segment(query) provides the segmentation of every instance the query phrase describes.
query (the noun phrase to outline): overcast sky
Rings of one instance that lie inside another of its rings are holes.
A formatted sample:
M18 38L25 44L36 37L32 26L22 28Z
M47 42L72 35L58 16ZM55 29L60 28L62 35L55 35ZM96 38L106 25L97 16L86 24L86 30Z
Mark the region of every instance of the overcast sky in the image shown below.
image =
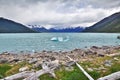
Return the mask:
M120 0L0 0L0 17L2 17L10 19L21 23L24 24L28 25L29 24L38 24L44 26L48 28L52 26L63 26L61 25L68 26L82 26L86 27L92 25L97 22L106 17L116 12L119 12L120 10Z

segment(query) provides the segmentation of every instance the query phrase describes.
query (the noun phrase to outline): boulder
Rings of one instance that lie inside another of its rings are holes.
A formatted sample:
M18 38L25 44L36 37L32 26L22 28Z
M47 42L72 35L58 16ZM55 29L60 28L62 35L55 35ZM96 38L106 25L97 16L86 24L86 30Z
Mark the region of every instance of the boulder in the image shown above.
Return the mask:
M29 64L32 64L37 62L37 60L38 59L34 58L30 60L29 59Z
M106 54L100 53L99 52L98 57L104 57L105 55Z
M7 63L9 61L6 59L2 59L4 58L0 59L0 63Z
M112 61L110 60L106 60L104 63L105 66L111 67L112 63Z
M88 71L92 72L94 70L91 68L87 68Z
M73 71L75 69L71 66L69 67L65 67L65 70L68 71Z
M29 70L29 68L30 67L26 66L21 68L20 67L19 72L21 72Z
M69 67L76 64L75 63L74 61L70 61L68 62L64 65Z

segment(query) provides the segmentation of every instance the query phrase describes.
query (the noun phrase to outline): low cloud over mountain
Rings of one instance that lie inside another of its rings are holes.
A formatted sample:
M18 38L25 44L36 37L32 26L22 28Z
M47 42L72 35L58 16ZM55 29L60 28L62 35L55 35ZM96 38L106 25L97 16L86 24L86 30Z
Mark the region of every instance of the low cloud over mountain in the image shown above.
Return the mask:
M39 24L43 26L46 26L46 28L49 28L53 26L63 25L70 26L88 26L92 25L97 22L106 17L116 12L120 11L120 1L118 0L0 0L0 16L3 17L14 20L15 21L20 22L24 24Z

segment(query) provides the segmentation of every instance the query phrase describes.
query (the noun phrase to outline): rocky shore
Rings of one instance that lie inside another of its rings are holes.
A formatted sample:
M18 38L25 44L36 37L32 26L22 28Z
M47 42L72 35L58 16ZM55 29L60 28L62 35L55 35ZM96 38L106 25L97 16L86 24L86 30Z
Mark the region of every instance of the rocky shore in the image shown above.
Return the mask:
M18 53L20 54L14 53L4 52L0 54L0 63L17 63L23 61L28 61L30 63L38 63L36 62L42 63L43 60L48 59L52 60L56 60L56 59L60 61L60 63L64 64L64 63L68 61L68 58L65 56L68 55L75 60L79 62L80 61L87 59L87 60L91 59L88 57L92 56L95 57L99 57L119 55L119 53L116 53L120 51L120 46L101 46L103 47L92 46L91 48L83 49L75 49L71 51L66 52L58 51L60 52L46 51L45 50L41 52L27 53L22 53L24 52Z
M90 67L91 66L87 67L85 65L85 67L87 71L91 71L98 70L98 71L103 70L103 72L106 68L107 67L111 67L113 63L112 60L114 60L118 62L119 64L120 62L120 60L118 56L120 56L120 46L101 46L103 47L92 46L92 47L84 49L75 49L71 51L64 52L60 51L59 52L47 51L43 50L45 51L30 53L22 53L22 52L18 54L14 53L4 52L0 54L0 64L8 64L12 65L14 64L18 64L22 62L25 62L29 64L31 66L26 66L26 65L19 68L19 72L30 71L35 69L41 66L42 66L43 69L47 64L47 67L51 69L58 68L62 65L69 67L75 64L74 62L75 60L77 62L82 64L83 63L87 61L88 62L94 62L95 58L101 58L110 57L110 59L107 59L103 61L100 63L99 64L100 66L96 68ZM71 57L74 61L73 61L70 60L67 56ZM71 70L72 69L66 68L67 70ZM57 77L54 75L53 73L53 77ZM97 64L96 62L95 64Z

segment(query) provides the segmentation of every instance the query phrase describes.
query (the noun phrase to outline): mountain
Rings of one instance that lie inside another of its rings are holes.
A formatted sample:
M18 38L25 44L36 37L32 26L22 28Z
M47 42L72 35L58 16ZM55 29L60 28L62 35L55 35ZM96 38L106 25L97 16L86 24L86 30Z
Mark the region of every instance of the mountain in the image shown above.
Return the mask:
M38 32L49 32L48 29L47 29L43 27L32 27L31 29Z
M49 31L52 32L81 32L85 29L81 27L76 27L74 28L66 28L60 29L50 28Z
M89 27L84 30L83 32L105 32L112 33L116 32L114 33L120 32L120 12L113 14L112 15L105 18L92 26Z
M0 18L0 33L31 33L36 32L31 29L19 23L15 22L14 21L3 18Z
M47 29L43 27L33 27L31 28L35 31L42 32L81 32L85 29L83 27L79 27L71 28L73 27L67 28L59 28L61 29L57 28L58 29L54 28Z

